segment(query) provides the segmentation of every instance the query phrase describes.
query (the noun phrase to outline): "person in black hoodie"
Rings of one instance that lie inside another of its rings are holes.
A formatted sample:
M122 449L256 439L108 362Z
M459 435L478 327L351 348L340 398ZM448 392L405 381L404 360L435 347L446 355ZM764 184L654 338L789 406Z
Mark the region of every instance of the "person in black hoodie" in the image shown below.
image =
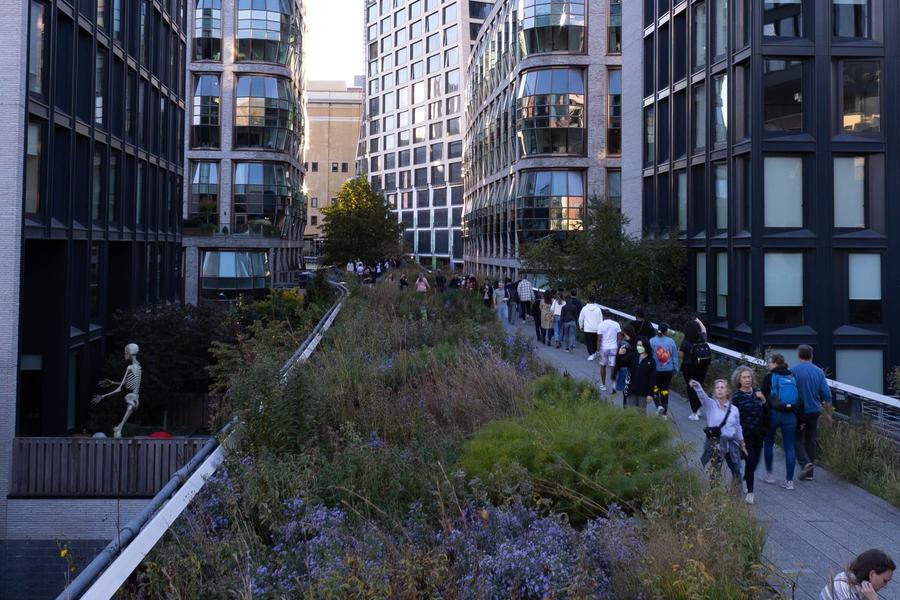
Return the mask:
M633 406L645 411L647 405L653 401L653 392L656 376L656 368L654 359L650 354L650 347L649 340L645 337L639 337L636 343L635 352L630 354L629 376L627 377L623 397L623 406Z
M739 411L740 421L747 452L745 456L744 478L747 488L745 500L748 504L754 504L754 474L760 459L766 432L765 417L766 400L760 389L755 386L755 376L753 370L746 366L738 366L730 377L733 390L732 402Z
M543 342L543 331L541 325L541 308L542 300L538 295L534 301L530 303L530 313L534 320L536 337L539 342Z
M701 413L702 404L697 394L688 382L694 380L703 385L706 377L709 364L707 360L698 358L695 347L704 347L707 351L706 335L701 323L696 318L684 324L684 338L679 349L679 362L688 393L688 398L692 412L688 420L699 421Z
M646 319L644 309L639 307L635 309L635 319L630 322L630 324L634 329L637 336L640 337L651 339L656 335L656 331L652 323Z
M576 343L577 321L580 309L570 294L565 295L565 303L562 308L560 318L563 344L565 347L566 352L570 352L575 347Z

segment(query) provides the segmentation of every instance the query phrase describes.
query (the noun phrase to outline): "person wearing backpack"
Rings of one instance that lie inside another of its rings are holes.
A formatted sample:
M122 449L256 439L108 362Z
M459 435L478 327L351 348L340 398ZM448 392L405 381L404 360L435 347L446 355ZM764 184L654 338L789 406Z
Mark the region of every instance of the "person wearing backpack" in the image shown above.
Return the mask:
M673 339L667 335L669 329L667 324L661 323L658 329L657 335L650 339L651 351L656 364L656 379L654 387L654 395L657 405L657 413L665 419L668 412L669 394L670 385L673 377L678 370L678 355L677 348Z
M765 397L759 389L755 387L755 378L753 370L746 366L739 366L734 370L731 379L733 389L732 402L739 410L740 420L746 447L744 475L747 491L745 498L746 503L754 504L754 474L761 456L766 431L765 420L765 410L766 406Z
M769 425L764 442L764 456L766 471L765 482L771 484L775 483L773 472L773 453L776 430L781 429L785 461L786 475L783 487L788 490L795 490L793 479L796 459L795 450L795 439L797 424L797 414L802 412L802 404L796 380L782 354L771 354L768 363L769 372L764 379L761 390L769 405Z
M688 393L688 398L692 412L688 419L698 422L702 414L702 404L700 398L689 382L694 379L702 386L705 381L708 369L711 362L711 351L706 339L705 331L698 319L693 319L684 325L684 338L679 349L679 362Z

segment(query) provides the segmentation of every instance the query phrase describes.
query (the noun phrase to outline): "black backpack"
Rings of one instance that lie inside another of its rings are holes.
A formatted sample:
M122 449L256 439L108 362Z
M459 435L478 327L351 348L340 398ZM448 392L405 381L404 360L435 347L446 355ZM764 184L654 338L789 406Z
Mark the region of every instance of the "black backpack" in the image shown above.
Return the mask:
M692 344L690 353L695 362L699 366L708 366L711 364L712 356L712 352L710 346L704 341L703 341Z

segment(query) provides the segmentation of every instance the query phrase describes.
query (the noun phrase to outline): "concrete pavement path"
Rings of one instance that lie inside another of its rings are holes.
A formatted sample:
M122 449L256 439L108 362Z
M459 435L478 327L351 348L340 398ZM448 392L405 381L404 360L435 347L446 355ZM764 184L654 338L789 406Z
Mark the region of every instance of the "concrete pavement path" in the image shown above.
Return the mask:
M764 552L766 558L783 574L786 597L798 600L817 600L829 576L841 571L855 555L869 548L880 548L900 562L900 510L884 500L817 467L814 482L795 481L796 491L787 491L780 486L763 483L764 466L760 465L756 475L755 508L758 517L767 527L767 540ZM600 370L596 361L587 361L587 350L581 344L570 353L538 343L537 355L561 372L599 384ZM698 468L704 437L705 419L698 422L687 420L690 411L687 400L673 393L670 400L669 419L677 437L688 444L691 449L689 460ZM536 342L533 320L506 327ZM896 581L888 585L880 596L886 600L900 600L900 572ZM773 468L776 477L784 477L784 455L777 447Z

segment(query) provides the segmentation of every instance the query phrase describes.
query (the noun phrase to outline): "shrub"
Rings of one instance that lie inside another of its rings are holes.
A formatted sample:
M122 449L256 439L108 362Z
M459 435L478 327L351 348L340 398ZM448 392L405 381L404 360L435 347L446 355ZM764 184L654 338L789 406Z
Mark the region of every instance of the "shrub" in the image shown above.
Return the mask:
M599 513L615 501L633 507L639 503L650 488L676 467L677 453L673 446L670 429L664 421L646 418L637 411L619 409L607 404L581 398L589 395L583 382L571 387L574 393L571 397L559 395L555 405L538 402L533 410L522 417L489 423L464 445L459 465L469 475L490 483L498 492L525 472L540 494L552 500L554 509L566 512L573 521L580 522ZM568 382L558 376L548 376L533 389L541 390L547 383L565 386Z
M657 597L667 600L740 600L760 597L767 588L765 571L758 562L765 542L765 532L751 510L722 486L708 486L691 473L679 473L679 475L653 488L641 514L647 546L642 577Z
M875 429L870 424L835 421L831 427L823 426L819 428L820 460L832 473L860 486L871 492L900 507L900 457L897 450L896 442Z

